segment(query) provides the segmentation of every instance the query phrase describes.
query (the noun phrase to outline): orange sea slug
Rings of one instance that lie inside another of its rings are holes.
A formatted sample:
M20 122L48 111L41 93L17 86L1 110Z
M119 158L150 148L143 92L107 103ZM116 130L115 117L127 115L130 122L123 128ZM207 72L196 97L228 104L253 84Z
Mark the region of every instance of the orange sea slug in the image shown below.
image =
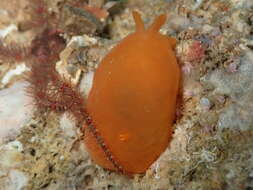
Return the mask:
M89 95L87 104L87 108L96 131L86 130L85 135L85 143L90 154L94 161L101 166L108 169L130 174L145 172L167 147L172 137L172 125L175 118L176 105L176 101L179 89L180 71L176 59L174 51L176 40L165 35L159 33L160 27L165 23L166 15L160 15L148 29L145 29L144 24L140 16L137 12L133 12L133 16L136 24L136 32L129 35L110 51L107 56L103 59L95 73L93 86Z

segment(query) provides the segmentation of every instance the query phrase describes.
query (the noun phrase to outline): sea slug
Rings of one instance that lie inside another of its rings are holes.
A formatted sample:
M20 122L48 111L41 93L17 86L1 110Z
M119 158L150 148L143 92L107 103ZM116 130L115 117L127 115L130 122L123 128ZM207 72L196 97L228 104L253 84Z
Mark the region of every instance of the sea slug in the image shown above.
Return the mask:
M175 55L174 50L176 43L175 39L159 33L159 29L166 22L166 17L164 14L157 17L153 23L149 28L145 29L144 24L140 16L137 12L133 12L133 16L136 24L136 31L125 38L115 47L108 53L99 65L95 73L93 85L87 101L87 108L94 126L95 130L89 130L85 131L85 144L92 158L98 165L111 170L119 170L124 173L132 174L145 172L150 166L161 154L168 146L172 138L172 127L175 116L177 95L179 90L180 70Z

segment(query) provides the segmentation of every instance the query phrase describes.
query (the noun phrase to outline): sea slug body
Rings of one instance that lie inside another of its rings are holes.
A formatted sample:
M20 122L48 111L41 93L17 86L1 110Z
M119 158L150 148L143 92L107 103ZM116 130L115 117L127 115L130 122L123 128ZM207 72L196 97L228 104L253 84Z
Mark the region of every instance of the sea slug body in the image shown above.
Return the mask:
M175 55L174 50L176 43L175 39L159 33L160 27L166 22L166 15L159 15L149 28L145 29L144 24L140 16L137 12L133 12L133 16L136 24L136 31L125 38L107 54L98 67L95 74L92 88L87 101L87 109L90 115L93 127L88 128L85 132L85 144L92 158L98 165L111 170L122 171L129 174L142 173L146 171L168 146L172 138L172 127L175 117L177 96L179 91L180 71Z

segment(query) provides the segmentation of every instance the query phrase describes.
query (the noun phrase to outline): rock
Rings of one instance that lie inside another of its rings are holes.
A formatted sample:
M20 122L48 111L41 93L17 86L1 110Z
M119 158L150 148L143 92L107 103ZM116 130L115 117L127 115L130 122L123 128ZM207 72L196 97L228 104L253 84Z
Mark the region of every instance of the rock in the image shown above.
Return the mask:
M62 14L60 24L61 22L61 28L69 35L76 35L89 34L93 34L97 31L101 31L103 27L103 23L92 14L84 9L74 7L67 5L65 5L62 10L61 13Z
M16 82L9 88L4 89L0 91L0 144L7 140L11 138L14 138L19 132L22 126L31 118L32 114L33 107L32 104L32 99L26 95L25 90L25 88L28 84L25 82Z
M65 113L61 116L60 121L60 126L62 130L66 133L66 136L71 137L73 137L73 139L76 135L76 131L75 131L76 129L75 122L69 118L67 113Z
M223 108L219 118L218 124L218 128L222 129L223 128L227 128L245 130L249 129L252 125L253 121L253 80L252 76L253 70L253 53L248 50L242 58L241 56L241 62L237 72L235 73L229 73L224 69L216 70L205 77L205 81L212 84L215 88L213 94L222 94L228 96L231 100L230 104Z
M28 180L26 176L25 177L24 173L17 170L10 170L8 177L6 181L6 186L5 190L22 190L25 186L26 185Z

